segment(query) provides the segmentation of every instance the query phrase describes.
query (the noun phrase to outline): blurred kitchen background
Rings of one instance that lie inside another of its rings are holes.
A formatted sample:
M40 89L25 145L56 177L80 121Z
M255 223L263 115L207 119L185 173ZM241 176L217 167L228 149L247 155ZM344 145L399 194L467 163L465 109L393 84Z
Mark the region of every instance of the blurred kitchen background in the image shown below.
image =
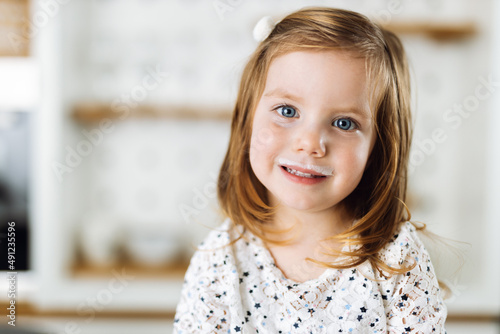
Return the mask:
M266 14L278 19L291 11L310 5L324 5L360 11L399 34L405 43L413 72L415 131L412 155L409 204L414 219L425 222L431 231L453 240L441 246L428 240L439 275L455 293L448 301L449 312L448 333L500 333L500 220L497 213L500 202L500 22L500 0L340 0L322 1L274 0L0 0L0 271L0 332L7 333L8 280L9 270L7 244L8 222L15 222L17 287L16 306L16 329L35 328L47 333L170 333L184 273L196 245L211 228L220 222L215 193L215 181L228 142L231 111L243 65L257 44L252 35L254 24Z

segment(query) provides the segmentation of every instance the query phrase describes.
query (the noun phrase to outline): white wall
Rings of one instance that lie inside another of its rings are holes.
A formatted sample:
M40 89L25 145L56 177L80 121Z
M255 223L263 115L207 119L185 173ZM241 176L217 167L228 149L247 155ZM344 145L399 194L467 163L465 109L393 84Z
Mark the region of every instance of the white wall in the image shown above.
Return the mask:
M203 231L182 221L178 211L181 203L193 204L197 190L211 182L210 172L216 173L227 141L228 122L185 122L163 121L119 122L85 160L59 183L51 167L54 161L64 162L68 146L75 148L85 137L82 130L91 130L68 117L74 103L84 100L99 100L108 103L130 92L147 73L144 68L161 65L170 75L163 84L148 95L147 102L229 107L235 95L239 74L246 58L256 45L251 36L253 25L262 15L277 15L307 5L327 3L361 11L378 19L405 20L415 19L458 20L475 20L481 32L472 39L436 43L424 37L405 37L404 41L415 73L416 111L415 149L425 142L436 128L442 128L448 138L427 153L415 169L410 184L415 218L428 223L430 229L444 236L470 243L462 273L450 282L460 293L450 305L451 312L499 314L499 263L495 258L500 244L495 240L500 226L495 207L500 199L500 178L497 173L500 166L500 135L495 126L500 120L496 110L500 104L498 91L483 101L458 126L442 117L455 103L463 103L491 73L500 79L498 64L492 61L500 56L499 43L500 27L491 25L500 18L499 2L487 0L472 2L465 1L403 2L400 10L392 11L388 1L272 1L240 1L225 12L216 11L213 1L174 2L125 0L121 1L73 0L65 5L35 37L34 55L41 67L43 98L38 113L35 160L33 167L34 184L33 221L35 274L39 275L40 292L37 296L40 305L48 307L75 307L106 287L108 280L76 281L68 277L68 269L75 252L84 213L113 215L119 213L141 224L153 226L162 221L168 222L174 231ZM105 307L114 308L155 307L167 309L175 305L180 282L137 281ZM141 214L141 188L160 201L156 211L146 205ZM201 210L201 217L211 221L212 202ZM147 160L158 163L155 170L140 164Z

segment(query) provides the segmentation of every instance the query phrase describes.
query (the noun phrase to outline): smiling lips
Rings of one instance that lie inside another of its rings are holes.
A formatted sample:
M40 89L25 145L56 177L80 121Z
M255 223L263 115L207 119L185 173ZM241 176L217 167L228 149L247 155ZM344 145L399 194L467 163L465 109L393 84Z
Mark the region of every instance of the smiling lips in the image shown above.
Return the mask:
M304 173L294 169L285 166L281 166L289 173L302 177L310 178L314 178L327 177L323 175L317 175L309 173Z
M302 183L311 184L320 182L324 180L329 176L333 175L333 170L332 168L300 163L280 158L277 163L291 180Z

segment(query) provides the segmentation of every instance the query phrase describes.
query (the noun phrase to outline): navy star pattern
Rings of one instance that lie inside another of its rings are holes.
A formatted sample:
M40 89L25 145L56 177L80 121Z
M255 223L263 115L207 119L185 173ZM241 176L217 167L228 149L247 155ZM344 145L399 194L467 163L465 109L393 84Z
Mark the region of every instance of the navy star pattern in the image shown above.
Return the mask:
M182 296L174 321L174 333L181 334L196 332L235 333L288 333L292 334L307 333L385 333L394 319L397 324L399 314L406 313L407 307L413 307L410 315L428 327L408 326L390 328L392 332L412 334L423 332L444 334L444 319L446 308L436 296L438 288L433 281L425 281L421 278L434 273L430 261L422 251L414 246L415 241L409 224L393 238L389 246L396 249L394 253L407 251L412 258L418 259L418 275L413 275L413 270L391 279L378 278L378 282L368 279L370 274L377 275L370 269L353 268L341 270L330 269L319 279L301 283L285 278L259 239L252 237L235 242L231 247L220 247L222 242L230 239L227 233L220 232L205 240L206 249L218 249L208 252L197 252L186 275ZM423 312L431 308L433 314Z

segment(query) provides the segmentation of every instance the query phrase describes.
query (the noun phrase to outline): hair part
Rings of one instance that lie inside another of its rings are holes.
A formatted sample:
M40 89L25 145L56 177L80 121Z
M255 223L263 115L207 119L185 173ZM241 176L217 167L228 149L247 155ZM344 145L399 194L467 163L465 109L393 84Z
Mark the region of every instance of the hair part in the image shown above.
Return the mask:
M411 265L392 268L379 259L377 254L391 239L399 224L411 218L405 205L407 186L407 168L412 134L410 102L410 81L407 60L402 44L397 36L372 22L362 14L346 10L320 7L301 9L287 16L278 23L267 38L259 44L244 69L233 114L229 146L220 171L218 183L218 200L224 214L236 224L240 225L267 242L277 243L264 235L279 232L269 227L276 209L269 205L267 190L257 178L250 165L249 154L254 112L265 87L269 67L275 58L294 51L320 51L337 50L345 52L354 57L365 59L368 81L371 93L370 99L376 131L376 140L361 181L356 188L342 203L358 222L341 234L327 238L356 245L355 250L348 252L338 252L331 250L332 255L344 255L351 259L340 263L326 263L310 259L322 265L340 269L353 267L368 261L381 272L398 273L407 271Z

